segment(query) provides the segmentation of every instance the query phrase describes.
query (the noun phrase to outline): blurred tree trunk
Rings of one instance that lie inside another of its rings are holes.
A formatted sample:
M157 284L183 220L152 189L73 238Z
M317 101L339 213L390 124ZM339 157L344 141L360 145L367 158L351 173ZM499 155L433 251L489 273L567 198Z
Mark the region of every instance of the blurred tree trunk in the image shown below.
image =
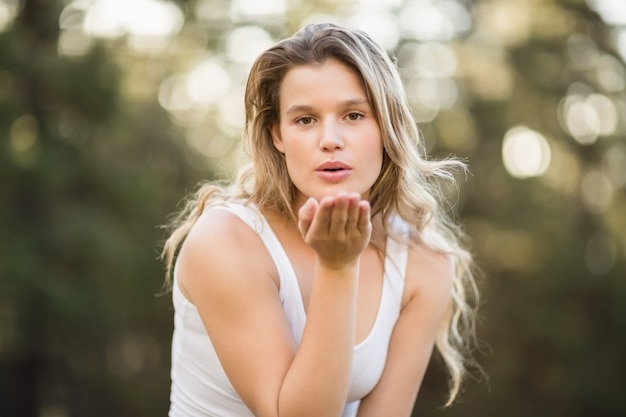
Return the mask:
M10 45L11 62L4 62L17 81L20 100L12 111L16 114L28 114L34 118L38 141L46 142L51 136L48 127L49 116L44 101L49 95L46 88L50 81L46 76L45 57L55 53L58 34L58 18L63 3L55 0L25 0L22 5L22 9L13 24L13 28L6 36L5 45ZM33 286L17 292L18 298L14 302L17 333L17 346L8 346L13 355L3 358L4 389L3 404L7 404L5 415L35 417L39 415L38 394L41 390L40 376L47 363L40 353L44 339L43 335L46 322L43 295L39 289ZM41 184L37 179L37 170L31 171L12 170L9 180L15 181L11 189L9 210L20 214L29 225L28 229L41 231L42 236L46 235L47 226L45 192L40 188ZM33 259L43 263L48 250L44 239L31 240L29 250ZM22 279L28 282L37 278L13 276L14 280Z

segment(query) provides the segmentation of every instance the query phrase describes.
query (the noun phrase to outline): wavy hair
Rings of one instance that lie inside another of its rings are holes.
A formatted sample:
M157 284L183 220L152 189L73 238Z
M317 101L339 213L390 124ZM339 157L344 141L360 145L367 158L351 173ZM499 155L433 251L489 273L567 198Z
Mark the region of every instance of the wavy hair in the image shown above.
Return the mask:
M245 91L245 126L243 134L243 145L252 162L240 170L234 182L228 187L204 183L169 224L170 234L163 247L162 256L166 265L167 285L171 285L171 276L177 252L189 231L206 207L214 202L237 199L254 202L260 209L271 210L295 221L297 216L295 205L296 189L289 176L283 155L274 146L269 128L279 122L279 96L282 79L291 68L302 65L321 64L330 59L338 60L353 69L362 78L368 98L379 123L384 148L382 169L370 192L371 216L380 215L385 228L391 216L398 215L412 226L412 234L421 242L433 250L447 254L455 263L455 273L451 303L437 336L435 345L449 372L449 396L446 405L451 404L458 394L469 366L473 364L471 349L475 340L475 327L478 293L474 277L472 256L464 246L464 234L442 207L441 180L454 182L454 172L466 170L465 164L455 159L428 160L421 135L408 105L404 88L393 59L364 32L349 29L333 24L309 24L292 36L279 42L261 54L251 68Z

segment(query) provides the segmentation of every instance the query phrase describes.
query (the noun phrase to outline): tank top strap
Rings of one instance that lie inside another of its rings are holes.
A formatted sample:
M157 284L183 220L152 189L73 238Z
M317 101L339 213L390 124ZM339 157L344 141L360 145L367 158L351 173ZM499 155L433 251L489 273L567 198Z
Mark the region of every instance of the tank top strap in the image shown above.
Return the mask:
M224 202L207 207L207 209L222 209L230 212L239 218L257 233L275 264L279 275L279 296L296 342L300 342L304 328L306 316L295 271L280 241L263 215L253 203L231 202Z
M390 220L389 228L391 232L387 238L386 245L386 253L384 271L385 269L385 285L388 285L389 291L395 299L399 312L404 287L407 268L409 239L409 225L399 217L395 217Z

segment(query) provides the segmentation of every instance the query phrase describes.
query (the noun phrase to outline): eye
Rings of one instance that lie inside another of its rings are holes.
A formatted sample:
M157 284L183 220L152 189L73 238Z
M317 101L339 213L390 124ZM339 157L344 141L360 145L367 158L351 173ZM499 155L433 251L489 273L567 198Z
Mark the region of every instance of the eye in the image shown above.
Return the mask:
M298 118L296 121L297 124L306 125L310 124L313 122L313 118L309 116L305 116Z
M364 117L365 116L361 113L357 112L352 112L348 114L347 117L349 120L354 121L358 120Z

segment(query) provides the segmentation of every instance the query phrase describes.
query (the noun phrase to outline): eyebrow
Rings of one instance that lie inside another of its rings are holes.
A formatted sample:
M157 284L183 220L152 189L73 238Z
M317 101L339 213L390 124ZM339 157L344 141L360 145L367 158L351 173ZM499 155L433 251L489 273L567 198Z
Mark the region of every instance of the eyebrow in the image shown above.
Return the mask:
M339 102L338 105L340 107L350 107L360 105L364 105L364 104L369 106L369 100L362 98L353 98L355 99L350 99ZM307 105L302 105L296 104L291 106L286 110L285 114L289 115L289 114L301 112L309 112L313 110L313 106Z

